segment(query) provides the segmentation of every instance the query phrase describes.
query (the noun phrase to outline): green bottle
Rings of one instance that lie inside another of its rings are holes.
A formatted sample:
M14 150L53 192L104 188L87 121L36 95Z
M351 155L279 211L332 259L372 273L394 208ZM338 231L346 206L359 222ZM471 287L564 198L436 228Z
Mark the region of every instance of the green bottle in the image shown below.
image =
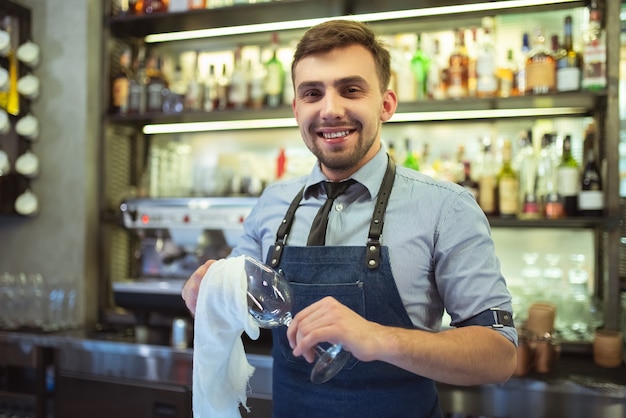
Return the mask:
M426 100L428 91L427 86L427 76L429 71L430 59L424 51L423 51L421 43L421 35L417 34L417 48L411 60L411 69L414 75L416 83L416 100Z
M405 141L406 149L406 156L404 161L403 162L403 166L419 171L419 161L417 157L412 149L411 142L411 140L407 138Z

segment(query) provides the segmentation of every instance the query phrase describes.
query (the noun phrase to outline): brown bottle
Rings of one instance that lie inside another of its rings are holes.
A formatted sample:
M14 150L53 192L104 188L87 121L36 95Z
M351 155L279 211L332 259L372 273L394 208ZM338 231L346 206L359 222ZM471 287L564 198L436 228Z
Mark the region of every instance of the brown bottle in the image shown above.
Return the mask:
M556 61L550 50L545 45L545 37L542 31L538 30L536 36L534 46L529 53L526 62L526 94L550 94L556 92Z
M117 113L124 114L128 113L128 105L129 91L131 76L130 71L131 53L130 49L126 49L121 55L119 61L119 65L115 74L112 79L111 86L111 113Z
M460 98L468 96L468 77L469 57L466 49L464 37L464 31L461 29L457 29L455 33L455 47L449 58L448 79L448 87L447 89L448 97L453 98Z
M147 80L146 87L146 112L161 112L163 109L163 92L167 87L167 83L161 71L161 58L157 56L151 56L146 63L146 76Z

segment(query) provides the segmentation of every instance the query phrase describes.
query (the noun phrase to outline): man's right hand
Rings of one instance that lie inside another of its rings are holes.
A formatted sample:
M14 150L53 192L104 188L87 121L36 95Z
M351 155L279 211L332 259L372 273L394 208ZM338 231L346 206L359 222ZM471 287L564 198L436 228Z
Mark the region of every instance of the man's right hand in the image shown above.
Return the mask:
M207 261L194 272L185 283L182 290L181 295L193 317L195 315L197 300L201 281L212 264L218 260L211 259Z

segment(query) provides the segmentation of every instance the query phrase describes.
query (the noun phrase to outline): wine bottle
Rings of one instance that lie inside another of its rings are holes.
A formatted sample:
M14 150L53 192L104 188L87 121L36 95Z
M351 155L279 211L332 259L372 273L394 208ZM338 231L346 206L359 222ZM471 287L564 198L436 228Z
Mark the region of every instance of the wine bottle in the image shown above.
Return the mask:
M572 155L571 144L571 135L566 135L563 141L563 149L561 161L557 168L557 193L562 197L564 213L567 217L576 216L578 213L578 199L580 184L580 180L579 165Z
M277 56L279 41L277 33L273 33L271 45L272 55L270 59L265 64L266 73L265 82L265 89L266 103L268 107L279 107L282 103L282 96L284 84L283 80L284 74L284 70L283 65Z
M601 174L598 166L593 148L589 148L587 152L585 165L581 177L581 189L579 194L578 207L580 215L585 216L602 216L604 207L604 198Z
M572 16L566 16L564 26L564 39L562 48L557 60L556 67L557 91L561 92L568 91L576 91L580 89L581 81L581 62L580 55L573 49L572 30Z
M502 165L498 174L497 181L497 190L499 214L501 217L510 218L517 216L518 206L519 181L517 175L513 169L511 164L512 154L512 146L510 140L505 140L503 144L502 155Z

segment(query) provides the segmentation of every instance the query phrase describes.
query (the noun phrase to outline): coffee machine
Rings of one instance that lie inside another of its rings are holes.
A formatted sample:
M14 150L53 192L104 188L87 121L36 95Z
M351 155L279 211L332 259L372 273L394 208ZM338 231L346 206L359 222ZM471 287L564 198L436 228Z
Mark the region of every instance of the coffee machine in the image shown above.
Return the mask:
M243 222L258 199L253 197L205 197L199 198L141 198L124 200L120 206L121 221L124 227L133 233L137 240L137 249L132 258L137 276L128 280L113 282L112 287L115 305L133 313L136 319L135 332L138 341L146 339L149 318L152 313L172 319L174 326L180 318L189 319L189 313L181 297L181 291L185 281L206 260L226 257L237 242L243 231Z

